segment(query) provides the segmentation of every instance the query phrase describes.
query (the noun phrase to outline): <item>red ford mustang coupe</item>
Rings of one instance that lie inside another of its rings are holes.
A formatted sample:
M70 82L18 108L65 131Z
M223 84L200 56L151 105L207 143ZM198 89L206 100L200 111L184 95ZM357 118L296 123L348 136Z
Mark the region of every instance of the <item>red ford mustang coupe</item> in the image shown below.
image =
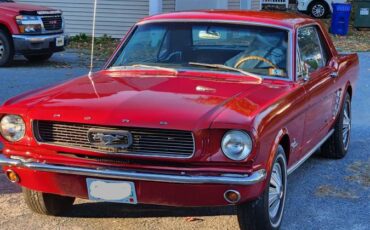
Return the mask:
M135 25L103 69L89 76L84 76L56 86L26 93L9 100L0 108L1 136L4 147L0 162L9 180L22 186L26 203L35 212L50 215L59 215L71 208L76 197L94 200L135 204L139 203L175 206L209 206L236 205L240 229L276 229L280 227L286 198L287 176L295 170L321 146L323 155L333 158L343 158L348 151L351 127L351 101L358 73L358 57L354 54L338 54L324 27L315 20L289 13L234 11L202 11L198 12L183 12L151 16Z

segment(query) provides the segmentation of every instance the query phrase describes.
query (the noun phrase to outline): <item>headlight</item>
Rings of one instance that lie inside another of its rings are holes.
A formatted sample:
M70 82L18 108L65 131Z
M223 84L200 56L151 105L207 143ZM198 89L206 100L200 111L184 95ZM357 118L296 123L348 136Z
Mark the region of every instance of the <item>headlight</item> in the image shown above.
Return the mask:
M21 139L25 136L25 124L23 120L20 116L16 115L6 115L1 119L0 126L0 132L3 137L7 140L13 142L19 141Z
M37 16L20 15L16 17L16 20L21 34L22 33L38 33L42 31L42 23L41 19Z
M227 157L232 160L239 161L246 159L250 153L251 153L253 144L252 141L251 137L245 132L237 130L232 130L227 132L224 136L222 140L222 150L226 157Z

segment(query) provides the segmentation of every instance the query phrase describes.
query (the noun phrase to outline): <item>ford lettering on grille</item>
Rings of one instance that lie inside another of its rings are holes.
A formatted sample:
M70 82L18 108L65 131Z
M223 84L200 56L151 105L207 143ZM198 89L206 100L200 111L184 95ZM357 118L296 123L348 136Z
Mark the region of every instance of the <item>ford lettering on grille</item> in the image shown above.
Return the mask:
M100 146L105 147L110 147L120 149L126 149L131 146L133 142L132 135L130 132L123 130L111 130L97 129L93 128L88 130L88 139L91 144Z

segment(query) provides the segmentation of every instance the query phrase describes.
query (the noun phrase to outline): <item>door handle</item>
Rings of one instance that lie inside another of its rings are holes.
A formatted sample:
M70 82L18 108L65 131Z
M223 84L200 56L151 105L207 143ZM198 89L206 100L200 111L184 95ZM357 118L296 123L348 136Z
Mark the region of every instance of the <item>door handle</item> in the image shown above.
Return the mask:
M339 76L337 71L332 72L330 73L330 77L335 78L337 78Z

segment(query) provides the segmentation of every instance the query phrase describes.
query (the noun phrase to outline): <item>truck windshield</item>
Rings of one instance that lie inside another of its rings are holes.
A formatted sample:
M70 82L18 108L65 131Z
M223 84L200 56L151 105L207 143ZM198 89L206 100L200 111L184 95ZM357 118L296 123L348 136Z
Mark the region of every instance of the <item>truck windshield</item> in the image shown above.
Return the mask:
M262 76L269 76L287 78L287 58L288 34L286 30L263 26L241 25L221 23L167 22L165 23L150 23L137 26L136 28L114 58L111 67L137 66L143 65L179 69L188 69L186 68L219 71L232 71L236 69Z

